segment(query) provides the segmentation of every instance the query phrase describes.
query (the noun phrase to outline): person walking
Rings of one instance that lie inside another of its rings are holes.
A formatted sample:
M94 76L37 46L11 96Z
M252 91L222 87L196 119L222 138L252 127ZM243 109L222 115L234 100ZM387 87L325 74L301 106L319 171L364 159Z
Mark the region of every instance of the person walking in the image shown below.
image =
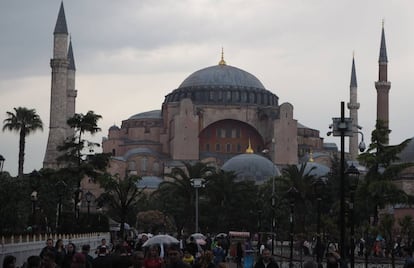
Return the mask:
M39 255L43 260L44 255L48 252L52 252L55 256L56 258L56 249L53 244L53 239L49 238L46 241L46 246L43 248L42 249Z
M242 261L244 256L244 252L241 242L239 242L241 241L237 242L236 249L236 260L237 268L241 268L243 267L242 265Z
M255 263L254 268L279 268L278 264L275 262L271 255L271 251L269 249L265 248L266 249L263 249L262 253L258 261Z
M143 264L144 268L162 268L164 264L163 260L159 255L159 251L158 246L154 246L156 245L150 247L146 257Z
M167 253L168 254L166 268L191 268L191 266L182 261L181 251L179 247L179 245L171 245L168 250Z
M56 254L55 260L56 264L60 267L64 266L63 265L63 262L65 258L66 252L63 241L62 239L58 239L55 244L55 251L56 249L55 256Z

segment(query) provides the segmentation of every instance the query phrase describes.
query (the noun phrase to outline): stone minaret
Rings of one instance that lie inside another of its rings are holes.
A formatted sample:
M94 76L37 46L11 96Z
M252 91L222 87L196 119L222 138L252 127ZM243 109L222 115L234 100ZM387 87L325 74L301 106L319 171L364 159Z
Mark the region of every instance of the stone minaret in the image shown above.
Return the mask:
M66 138L71 134L71 130L67 124L67 119L74 115L76 93L75 86L75 68L71 43L68 52L68 33L64 9L62 1L54 31L53 55L50 64L52 70L51 77L51 90L50 113L49 133L46 151L43 166L46 168L57 168L57 158L60 154L57 147L63 144Z
M382 29L381 42L379 59L378 64L379 62L379 78L377 82L375 82L375 87L377 91L377 120L382 120L385 124L386 127L389 127L389 91L392 84L388 81L387 74L387 67L388 63L386 46L384 28L384 23Z
M76 100L77 92L75 86L75 74L76 70L74 57L73 54L72 43L70 40L69 44L68 57L69 64L67 74L67 94L66 115L66 119L72 118L75 113ZM74 135L74 130L71 128L67 127L66 136L70 137Z
M353 129L353 136L350 137L349 142L349 151L351 159L352 160L356 160L358 153L359 148L358 147L358 111L360 105L357 101L357 83L354 57L353 56L352 62L352 66L350 84L350 101L347 105L347 106L350 111L350 118L352 119Z

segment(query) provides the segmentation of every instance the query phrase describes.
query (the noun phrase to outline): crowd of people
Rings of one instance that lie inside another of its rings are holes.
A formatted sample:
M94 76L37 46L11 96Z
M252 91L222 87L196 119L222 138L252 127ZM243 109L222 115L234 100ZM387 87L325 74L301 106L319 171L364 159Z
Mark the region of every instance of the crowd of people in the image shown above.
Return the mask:
M118 268L228 268L229 241L225 237L217 239L213 239L207 238L200 244L197 238L191 237L176 244L162 245L156 244L149 246L143 246L148 237L144 236L135 243L132 241L123 241L113 244L108 243L104 237L97 248L91 249L90 244L78 245L72 242L65 243L61 238L56 241L50 238L46 239L46 244L37 255L29 256L22 267L31 268L102 268L110 267ZM3 267L12 268L16 267L16 258L11 255L4 257L3 263ZM238 243L236 256L233 260L241 267L241 261L243 257L243 251ZM271 266L266 268L278 268Z

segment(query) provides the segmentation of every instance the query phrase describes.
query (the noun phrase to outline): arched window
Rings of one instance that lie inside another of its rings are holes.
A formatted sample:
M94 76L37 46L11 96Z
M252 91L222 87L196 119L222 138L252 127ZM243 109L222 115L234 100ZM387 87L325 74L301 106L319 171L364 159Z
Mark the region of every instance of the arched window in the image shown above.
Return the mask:
M227 143L229 144L226 144L226 152L229 153L231 152L231 144Z
M146 171L147 171L148 160L147 157L143 157L141 160L141 171L145 172Z
M135 161L129 161L128 164L128 170L131 171L136 171L136 165Z
M153 173L157 175L159 174L160 170L160 164L157 162L156 161L153 165Z

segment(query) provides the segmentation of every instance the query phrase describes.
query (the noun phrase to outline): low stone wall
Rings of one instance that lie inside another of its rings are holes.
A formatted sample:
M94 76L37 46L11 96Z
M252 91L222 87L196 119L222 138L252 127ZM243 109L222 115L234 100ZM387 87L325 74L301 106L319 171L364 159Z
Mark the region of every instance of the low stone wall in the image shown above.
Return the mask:
M107 241L110 241L110 233L88 233L86 234L50 234L52 235L42 234L36 235L34 236L30 235L14 237L2 237L0 247L0 266L3 262L4 257L8 255L12 255L16 257L17 261L16 263L18 267L22 266L29 256L35 255L39 255L43 247L45 247L46 240L50 238L54 239L54 244L58 238L63 239L65 245L70 242L74 243L79 251L83 244L89 244L91 248L91 255L94 256L94 252L98 245L100 245L102 238L106 238Z

